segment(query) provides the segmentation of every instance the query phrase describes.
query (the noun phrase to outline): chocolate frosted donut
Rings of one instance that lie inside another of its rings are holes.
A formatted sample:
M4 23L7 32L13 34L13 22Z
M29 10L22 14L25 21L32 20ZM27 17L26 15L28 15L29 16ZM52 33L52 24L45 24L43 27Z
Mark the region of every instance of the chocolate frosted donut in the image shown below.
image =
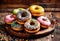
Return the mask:
M19 24L24 24L26 21L31 19L31 13L28 11L24 9L21 9L19 13L17 15L17 20Z

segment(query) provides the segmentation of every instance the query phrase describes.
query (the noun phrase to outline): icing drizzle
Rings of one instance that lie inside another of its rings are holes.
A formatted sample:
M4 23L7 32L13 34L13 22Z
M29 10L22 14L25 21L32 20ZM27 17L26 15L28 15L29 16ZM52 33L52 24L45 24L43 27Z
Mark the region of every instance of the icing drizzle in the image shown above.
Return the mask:
M36 29L38 25L38 28L40 26L37 21L38 20L32 19L31 20L29 24L28 22L25 23L25 27L28 29ZM30 23L33 22L35 24L31 25Z
M11 27L15 27L18 28L18 27L22 28L22 26L15 21L11 24Z

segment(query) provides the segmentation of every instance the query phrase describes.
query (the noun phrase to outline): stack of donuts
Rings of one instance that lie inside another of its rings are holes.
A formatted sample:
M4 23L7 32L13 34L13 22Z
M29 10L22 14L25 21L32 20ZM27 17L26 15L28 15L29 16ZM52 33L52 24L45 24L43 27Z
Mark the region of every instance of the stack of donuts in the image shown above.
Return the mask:
M52 24L51 23L47 16L44 16L44 8L42 6L36 5L31 5L28 10L23 8L21 8L13 9L12 14L6 15L4 18L5 23L11 26L11 29L15 31L22 31L23 30L29 33L35 33L39 31L41 27L42 28L50 28L48 27ZM36 17L38 18L33 18Z

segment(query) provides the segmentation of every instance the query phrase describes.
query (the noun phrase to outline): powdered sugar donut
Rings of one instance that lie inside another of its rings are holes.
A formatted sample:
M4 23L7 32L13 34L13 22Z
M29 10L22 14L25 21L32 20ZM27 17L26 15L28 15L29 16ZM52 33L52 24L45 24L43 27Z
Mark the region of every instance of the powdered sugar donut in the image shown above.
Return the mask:
M11 14L6 16L5 17L4 19L5 23L10 24L11 24L11 22L15 20L15 17Z
M40 22L40 23L42 27L46 28L51 25L51 24L50 20L46 17L44 16L42 16L36 19Z

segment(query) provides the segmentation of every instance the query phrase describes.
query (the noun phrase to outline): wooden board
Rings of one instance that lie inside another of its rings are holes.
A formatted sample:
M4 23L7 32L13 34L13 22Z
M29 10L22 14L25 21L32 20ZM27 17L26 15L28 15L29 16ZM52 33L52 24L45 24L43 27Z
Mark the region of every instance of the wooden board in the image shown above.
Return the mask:
M12 36L15 36L21 38L27 38L25 39L30 38L42 37L46 34L47 36L47 34L51 34L51 33L55 28L55 26L51 27L47 28L49 29L40 30L39 32L32 34L28 33L24 31L18 32L14 31L9 27L5 27L7 32Z
M51 32L55 29L55 25L51 26L53 27L50 27L47 29L42 30L34 34L30 34L26 32L21 31L23 32L17 32L10 29L10 27L4 27L6 32L8 32L10 35L15 36L22 38L27 38L38 37L46 35L46 34ZM1 20L0 21L4 22L4 16L8 15L6 14L11 14L6 12L4 13L2 13L0 14L1 18L0 16ZM52 18L51 16L51 12L45 12L45 16ZM3 18L3 19L2 20L2 18Z

